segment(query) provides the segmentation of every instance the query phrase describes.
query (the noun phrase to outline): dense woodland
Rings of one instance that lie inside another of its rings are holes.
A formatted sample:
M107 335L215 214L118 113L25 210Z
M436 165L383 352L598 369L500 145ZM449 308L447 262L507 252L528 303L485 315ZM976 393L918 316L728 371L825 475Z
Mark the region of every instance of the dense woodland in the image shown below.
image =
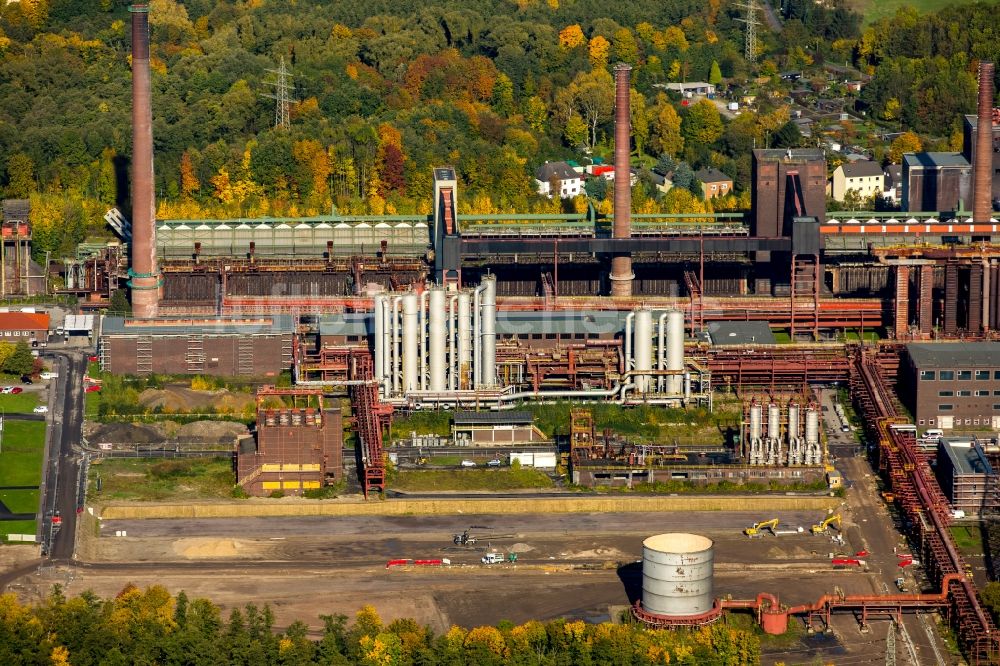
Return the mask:
M251 665L468 666L522 665L527 666L639 666L667 664L686 666L747 666L760 663L760 641L752 633L721 624L693 631L650 631L635 625L587 624L581 621L529 622L518 626L509 623L465 629L456 626L440 637L412 620L400 619L385 625L371 606L364 607L349 624L346 616L321 616L322 635L316 640L305 623L297 621L284 630L276 629L270 608L250 605L232 610L224 620L219 608L206 599L189 600L183 592L173 597L160 585L141 590L129 584L113 599L101 599L89 592L67 600L57 588L45 603L33 607L20 604L13 594L0 595L0 663L47 666L127 666L152 664L196 666Z
M752 67L743 59L742 10L731 0L618 0L611 19L607 3L596 0L487 0L334 2L327 0L151 0L153 93L157 188L161 217L219 217L345 213L427 212L431 202L431 166L450 162L459 172L464 212L539 212L586 209L588 201L553 202L535 195L532 174L545 161L611 155L612 65L620 60L633 65L634 161L649 168L662 158L680 172L683 185L662 196L646 181L634 189L634 207L639 212L690 212L746 208L751 148L796 146L803 140L790 122L781 70L800 69L817 87L825 80L821 64L853 65L874 77L860 97L872 116L889 128L912 129L947 146L959 115L974 108L976 59L1000 56L996 4L967 5L924 18L908 10L868 28L838 0L820 6L810 0L789 0L780 35L762 28L762 58ZM23 0L0 7L0 182L7 197L34 196L35 252L69 253L78 241L102 228L101 214L114 203L127 210L130 131L129 17L126 0ZM660 82L704 80L757 93L758 110L728 121L708 100L687 106L654 86ZM735 179L738 195L706 204L690 170L714 165ZM293 76L289 128L275 128L274 84L282 58ZM587 190L598 210L610 211L611 188L600 184Z

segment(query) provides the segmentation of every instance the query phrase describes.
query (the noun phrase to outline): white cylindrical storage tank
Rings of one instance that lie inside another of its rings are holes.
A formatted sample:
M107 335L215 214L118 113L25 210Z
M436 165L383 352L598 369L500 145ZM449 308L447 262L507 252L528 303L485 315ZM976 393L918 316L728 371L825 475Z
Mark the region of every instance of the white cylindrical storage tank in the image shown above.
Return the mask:
M385 305L385 298L382 296L374 296L374 303L373 324L374 338L374 374L380 391L383 391L385 372L384 373L386 363L385 358L386 349L383 335L385 323L384 311Z
M447 387L446 358L447 324L447 314L446 291L441 288L434 288L429 291L428 310L428 326L429 386L429 391L440 392L445 391Z
M402 379L401 392L405 394L417 388L418 370L418 361L420 348L418 332L418 311L419 307L417 293L408 293L402 297Z
M684 368L684 312L675 310L667 313L667 347L666 370L681 372ZM671 394L681 394L683 386L683 377L679 374L668 376L667 387L667 392Z
M761 431L763 411L762 406L758 403L752 403L750 409L750 437L751 441L760 440L762 435Z
M483 278L482 283L485 289L482 295L481 306L481 343L480 347L481 371L480 377L483 387L493 387L496 383L496 281L494 276L488 275Z
M806 411L805 428L805 439L807 444L814 444L819 442L819 415L817 411L814 407L810 406Z
M778 440L780 435L780 408L776 403L771 403L768 408L767 435L768 439Z
M799 437L800 430L799 421L799 406L795 403L789 403L788 410L788 417L787 436L790 441Z
M653 327L652 312L647 309L640 309L636 311L634 327L635 333L633 343L634 363L636 391L640 393L648 393L650 389L650 375L639 373L652 370L653 342Z
M459 373L458 389L463 390L470 388L470 374L472 366L472 297L468 291L463 291L458 294L457 307L458 353Z
M697 615L711 610L714 602L713 589L713 541L703 536L685 533L668 533L649 537L643 543L642 607L645 611L656 615L673 616Z

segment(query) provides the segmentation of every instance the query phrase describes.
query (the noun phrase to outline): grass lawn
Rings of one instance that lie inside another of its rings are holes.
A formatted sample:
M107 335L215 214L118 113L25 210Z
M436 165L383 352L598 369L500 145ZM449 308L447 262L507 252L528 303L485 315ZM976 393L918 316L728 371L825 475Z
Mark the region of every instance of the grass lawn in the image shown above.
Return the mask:
M0 410L5 413L32 413L33 408L38 405L39 394L32 392L24 392L19 394L0 394Z
M85 418L92 419L96 418L99 414L100 396L100 392L90 392L84 394L85 402Z
M460 470L423 470L398 472L389 484L390 488L401 491L490 490L494 491L516 489L547 488L552 487L552 480L543 472L532 469L511 470L507 469L464 469Z
M954 526L950 528L956 545L962 551L982 553L983 545L980 529L976 527Z
M0 501L13 513L36 513L39 507L39 490L0 490Z
M28 534L32 535L36 534L36 522L32 520L26 521L0 521L0 538L5 539L8 534Z
M934 13L948 6L970 4L976 0L853 0L849 4L864 17L863 22L867 25L885 17L889 17L895 14L897 10L905 6L912 6L922 13Z
M92 463L89 476L88 500L138 500L157 501L179 499L191 500L196 499L231 498L235 481L230 459L204 458L178 460L153 460L111 459ZM99 476L102 481L102 491L96 491L96 480Z
M4 424L2 448L0 455L0 486L36 486L40 484L44 449L46 423L42 422L33 422L6 420Z

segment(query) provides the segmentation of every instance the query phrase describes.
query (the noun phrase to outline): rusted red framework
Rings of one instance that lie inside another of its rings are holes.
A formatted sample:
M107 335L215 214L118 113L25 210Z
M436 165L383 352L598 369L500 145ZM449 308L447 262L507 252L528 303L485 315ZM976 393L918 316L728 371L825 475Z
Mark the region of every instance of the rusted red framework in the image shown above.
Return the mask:
M360 475L366 499L371 491L385 492L385 466L383 450L383 427L392 414L392 405L384 405L379 400L377 383L374 378L372 356L366 351L355 351L351 353L352 379L360 383L350 385L350 393L359 443L362 454L360 462L362 467Z
M950 619L970 660L977 664L993 664L1000 658L1000 637L990 617L979 602L974 585L965 573L965 564L954 543L948 530L950 519L947 501L923 456L918 451L912 431L894 428L896 424L907 424L896 404L896 398L885 378L885 372L875 352L858 348L852 368L851 379L852 393L868 424L874 424L879 444L879 468L900 506L910 520L920 544L926 568L931 577L940 581L948 595Z

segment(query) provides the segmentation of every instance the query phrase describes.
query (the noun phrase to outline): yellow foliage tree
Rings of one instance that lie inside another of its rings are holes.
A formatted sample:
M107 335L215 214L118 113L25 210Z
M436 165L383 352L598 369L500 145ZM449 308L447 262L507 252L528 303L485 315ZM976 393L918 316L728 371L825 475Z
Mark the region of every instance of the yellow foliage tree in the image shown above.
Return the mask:
M610 43L602 35L597 35L590 40L588 47L589 56L592 67L597 68L605 68L608 63L610 48Z
M663 43L666 48L675 48L681 52L685 51L689 48L689 44L683 30L676 26L670 26L663 32Z
M585 36L581 28L578 24L573 24L560 31L559 36L559 44L562 49L572 49L584 45L587 41Z
M919 136L911 130L903 133L894 140L890 146L889 155L889 161L894 164L901 164L903 153L913 153L922 151L922 143Z
M181 191L183 196L190 197L200 189L200 184L194 169L189 151L185 151L182 156L180 165L181 181Z
M503 636L497 628L490 626L482 626L471 629L467 634L463 645L468 648L478 646L484 647L491 653L498 656L504 656L507 649L505 640Z

